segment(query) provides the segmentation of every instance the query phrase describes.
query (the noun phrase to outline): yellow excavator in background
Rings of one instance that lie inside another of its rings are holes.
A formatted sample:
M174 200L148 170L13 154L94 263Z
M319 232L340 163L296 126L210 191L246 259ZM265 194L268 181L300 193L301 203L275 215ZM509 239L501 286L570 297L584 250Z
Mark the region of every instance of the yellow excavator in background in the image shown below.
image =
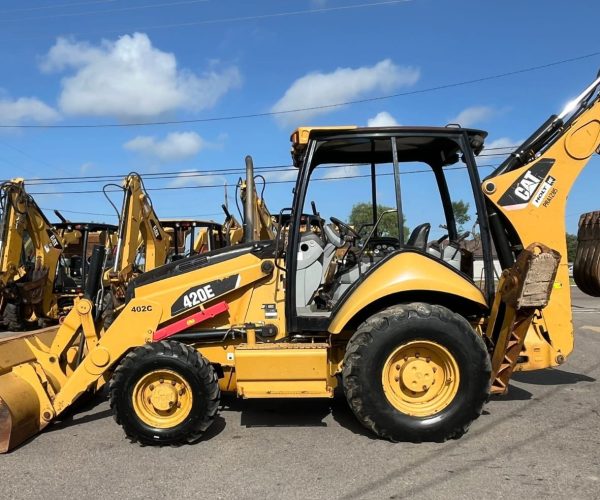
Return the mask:
M265 178L261 175L254 175L254 169L251 156L247 156L245 160L246 168L246 179L239 178L236 188L236 204L238 195L243 207L246 207L248 198L252 207L248 211L248 215L245 208L241 214L243 218L242 223L238 222L236 218L230 213L226 205L221 205L226 217L223 226L223 233L227 246L238 244L245 240L273 240L276 236L276 228L274 222L273 217L267 207L264 197L264 192L266 184ZM259 197L256 187L256 179L262 180L263 184L263 188ZM251 234L245 229L246 225L252 227L252 232Z
M31 196L26 193L22 178L2 183L0 187L0 209L2 213L0 232L0 310L10 325L24 321L36 324L39 317L58 317L58 312L53 290L54 276L56 272L64 243L48 221Z
M176 260L181 258L214 250L225 246L225 240L222 225L213 221L178 219L163 219L159 222L169 236L171 241L170 251L166 261Z
M142 273L156 268L166 263L171 246L171 238L163 228L155 212L150 198L145 189L143 181L139 174L132 172L125 177L122 184L123 194L122 208L117 213L119 218L117 244L114 255L109 255L107 260L111 267L105 272L104 282L110 283L110 293L105 294L104 304L105 320L110 321L124 300L126 288L131 279Z
M292 135L292 159L299 170L287 230L280 229L275 240L255 240L254 189L248 189L244 207L243 243L172 262L136 277L127 285L124 309L108 329L98 328L93 299L100 284L105 248L95 248L86 289L50 344L36 338L13 340L14 352L30 351L34 361L23 362L21 356L0 375L0 449L6 452L42 429L73 404L83 392L108 386L111 409L128 438L143 444L172 445L195 442L214 421L222 390L247 398L330 398L339 383L356 418L375 435L394 441L439 441L460 437L480 414L491 393L504 394L514 369L538 369L562 364L574 347L564 223L567 196L577 176L600 145L600 77L559 115L554 115L490 175L481 182L475 158L484 148L485 131L457 127L299 128ZM445 173L460 168L468 177L478 216L484 265L484 285L463 270L461 263L430 250L428 243L429 222L418 225L405 240L400 166L417 161L434 173L450 242L459 236ZM306 228L303 211L314 174L323 166L348 164L370 165L373 198L377 192L377 178L382 172L393 177L396 207L374 218L372 230L366 237L335 216L318 234ZM382 217L392 215L398 223L397 239L386 236L385 249L377 235ZM492 245L496 248L503 270L499 283L494 280Z
M114 320L114 311L119 311L124 301L126 288L131 280L142 273L150 271L170 261L197 254L240 243L244 230L242 225L224 208L226 216L225 224L222 226L214 222L178 219L160 220L154 210L150 197L145 189L142 177L133 171L125 177L122 186L124 193L119 219L118 241L111 270L106 273L107 280L111 285L111 292L104 295L104 317L107 326ZM240 179L236 188L243 204L246 199L246 194L249 190L254 193L250 218L255 221L253 237L257 239L273 239L275 235L270 214L262 197L256 194L252 164L247 167L246 180Z
M63 221L59 224L51 224L33 198L26 192L23 179L15 179L0 184L0 315L6 328L11 330L37 328L40 322L55 322L66 315L73 303L73 298L81 292L85 283L87 267L86 257L92 255L88 250L91 243L100 243L110 248L111 237L115 232L116 226L104 224L69 223L59 214Z

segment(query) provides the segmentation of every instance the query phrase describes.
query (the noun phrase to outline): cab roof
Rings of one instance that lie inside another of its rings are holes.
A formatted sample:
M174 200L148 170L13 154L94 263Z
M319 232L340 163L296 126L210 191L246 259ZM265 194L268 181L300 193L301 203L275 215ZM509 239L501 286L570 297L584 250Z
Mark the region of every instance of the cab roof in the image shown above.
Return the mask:
M320 146L316 153L315 163L381 163L390 162L391 147L389 141L390 137L397 136L396 144L400 162L415 161L434 163L451 164L459 151L456 141L457 136L466 134L475 155L481 152L487 132L481 130L456 127L366 127L344 126L342 127L301 127L295 130L291 136L293 157L296 165L302 156L309 141L314 139L327 142Z

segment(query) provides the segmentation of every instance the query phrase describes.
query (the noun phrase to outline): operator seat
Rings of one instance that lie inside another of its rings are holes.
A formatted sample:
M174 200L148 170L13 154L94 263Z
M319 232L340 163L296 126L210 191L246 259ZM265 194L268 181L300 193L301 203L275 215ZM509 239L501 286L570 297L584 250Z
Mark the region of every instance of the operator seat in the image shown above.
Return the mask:
M329 226L324 226L323 229L325 237L326 243L319 237L311 232L304 233L300 239L300 246L298 254L298 263L296 279L296 307L306 307L311 301L315 293L326 281L332 275L330 270L337 249L343 247L345 243L344 238L339 235Z
M426 250L429 234L431 227L430 223L424 223L415 227L408 239L405 245L407 247L415 248L422 251Z
M300 245L297 258L298 264L296 275L296 303L297 307L305 307L313 293L318 287L322 278L322 256L324 252L324 244L321 238L312 232L305 232L300 239Z

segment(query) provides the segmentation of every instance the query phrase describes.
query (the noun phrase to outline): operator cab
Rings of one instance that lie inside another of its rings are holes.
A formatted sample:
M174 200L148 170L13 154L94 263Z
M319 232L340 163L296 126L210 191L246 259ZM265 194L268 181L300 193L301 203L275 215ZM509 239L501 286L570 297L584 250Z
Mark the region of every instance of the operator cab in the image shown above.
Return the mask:
M472 129L419 127L368 128L342 127L338 128L299 128L292 136L292 155L299 172L291 214L286 268L288 279L287 308L295 311L299 323L306 319L301 329L323 328L327 320L343 303L353 289L383 262L402 252L417 252L436 260L484 288L489 287L486 272L473 270L473 250L482 247L481 239L463 226L470 219L476 223L478 215L485 210L479 188L479 178L474 156L482 150L486 132ZM304 223L307 212L312 212L315 220L326 221L317 229ZM493 293L493 288L483 292Z

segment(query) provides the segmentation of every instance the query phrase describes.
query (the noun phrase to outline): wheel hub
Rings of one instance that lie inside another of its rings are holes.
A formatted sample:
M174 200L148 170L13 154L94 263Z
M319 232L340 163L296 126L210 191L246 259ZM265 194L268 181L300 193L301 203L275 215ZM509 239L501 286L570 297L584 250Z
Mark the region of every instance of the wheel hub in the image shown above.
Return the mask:
M174 386L170 384L164 383L160 384L151 391L150 401L154 408L159 411L167 411L177 405L176 404L178 399L178 393Z
M428 391L434 380L434 373L431 364L422 359L415 358L410 360L403 366L400 380L402 385L415 392Z
M383 366L382 375L382 383L384 392L391 405L401 412L412 416L425 417L437 414L452 402L458 392L460 381L458 365L453 355L442 345L432 341L422 340L416 340L399 346L394 349Z
M185 420L191 411L193 400L192 391L187 381L175 371L165 369L149 372L138 381L133 391L132 402L137 416L148 425L158 428L168 428L179 424Z

